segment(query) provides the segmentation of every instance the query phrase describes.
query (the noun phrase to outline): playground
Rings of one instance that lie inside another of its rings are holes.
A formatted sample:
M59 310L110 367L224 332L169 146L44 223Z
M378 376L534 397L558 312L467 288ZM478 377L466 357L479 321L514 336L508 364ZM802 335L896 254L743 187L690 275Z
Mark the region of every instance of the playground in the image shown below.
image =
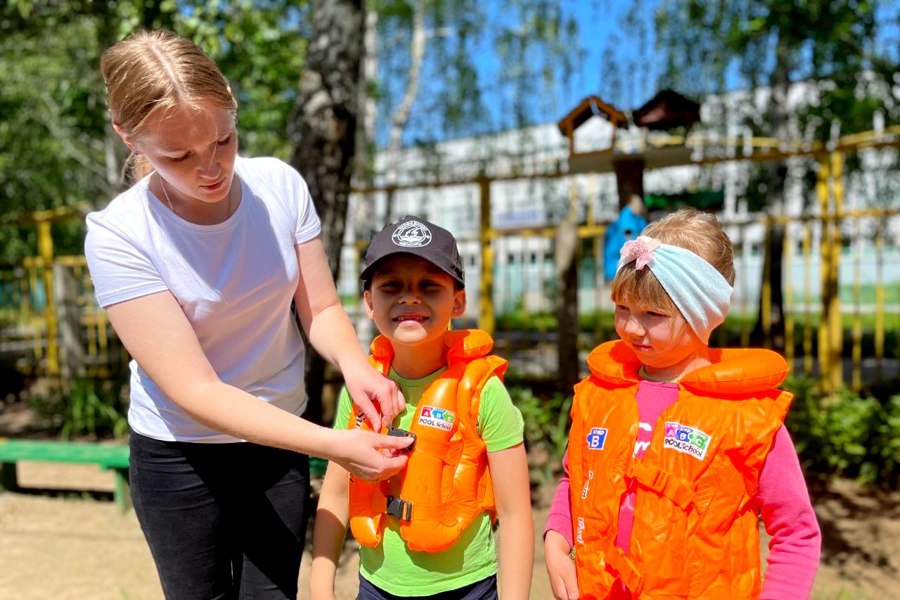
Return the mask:
M132 509L122 513L113 501L114 473L91 465L24 462L19 465L19 481L23 492L0 492L0 598L20 600L159 600L163 597L152 560ZM823 555L811 600L872 600L895 597L900 579L900 492L874 492L845 479L833 482L827 489L810 489L823 535ZM533 489L533 511L536 527L535 563L531 598L535 600L550 600L552 596L543 563L541 535L553 489L552 481ZM357 586L355 543L349 539L338 574L336 598L354 599ZM24 406L13 405L0 410L0 436L29 431L30 416ZM309 555L307 551L300 574L300 600L309 600L308 583ZM314 491L321 481L314 480Z

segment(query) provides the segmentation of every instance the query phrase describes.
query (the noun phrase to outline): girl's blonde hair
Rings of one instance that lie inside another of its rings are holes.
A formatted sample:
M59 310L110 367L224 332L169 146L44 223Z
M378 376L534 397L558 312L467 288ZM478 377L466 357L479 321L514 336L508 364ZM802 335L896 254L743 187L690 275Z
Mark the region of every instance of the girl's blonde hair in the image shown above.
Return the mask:
M150 117L163 111L187 107L197 109L206 102L237 115L237 104L227 81L213 60L191 41L166 30L137 32L104 51L101 57L101 71L106 85L109 113L116 126L130 136L139 136ZM131 171L136 179L150 171L149 163L139 157L136 164L126 164L126 171ZM128 161L134 163L134 156Z
M690 250L705 260L720 272L730 285L734 285L735 275L732 243L714 214L704 212L691 208L684 208L676 211L662 219L652 222L642 231L640 235L652 238L666 244ZM612 283L611 298L617 304L624 303L666 310L678 310L653 273L647 268L636 270L634 261L623 266L617 273Z

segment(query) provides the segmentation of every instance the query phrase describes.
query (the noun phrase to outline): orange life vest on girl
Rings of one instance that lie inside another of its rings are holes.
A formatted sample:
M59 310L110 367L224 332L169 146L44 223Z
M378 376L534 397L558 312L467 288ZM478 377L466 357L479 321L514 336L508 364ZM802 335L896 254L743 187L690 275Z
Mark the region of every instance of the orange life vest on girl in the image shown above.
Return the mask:
M445 333L448 369L430 384L418 402L410 431L416 435L415 445L404 470L389 481L373 483L351 477L349 492L350 529L360 545L374 547L379 544L387 518L398 518L400 534L410 549L415 551L438 552L450 547L479 514L488 510L494 517L494 499L485 446L476 429L482 388L491 376L503 377L508 362L488 354L494 343L489 335L481 330L458 330ZM375 367L387 376L393 356L393 348L386 338L379 336L372 342L370 359ZM369 427L360 413L353 411L348 427ZM392 482L396 490L396 477L400 477L399 495L390 495Z
M777 388L787 373L786 361L773 351L752 349L710 349L712 364L689 373L679 383L679 398L663 412L654 427L651 443L641 459L633 458L639 422L636 399L640 361L624 343L611 341L594 349L587 360L592 374L576 385L568 452L577 577L581 600L606 599L618 577L639 600L662 599L748 600L758 598L761 585L760 554L757 509L753 504L760 472L793 397ZM615 546L620 504L630 485L635 485L634 521L628 554Z

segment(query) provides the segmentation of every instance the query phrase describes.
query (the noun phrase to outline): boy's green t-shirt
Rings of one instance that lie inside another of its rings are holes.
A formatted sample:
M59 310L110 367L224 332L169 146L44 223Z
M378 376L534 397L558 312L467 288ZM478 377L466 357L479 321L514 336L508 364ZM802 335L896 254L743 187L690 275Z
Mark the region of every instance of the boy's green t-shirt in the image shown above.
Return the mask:
M497 572L497 559L491 521L487 513L483 513L474 520L453 546L440 553L416 552L409 550L399 533L396 519L388 519L380 545L374 548L360 547L360 574L378 588L395 595L408 596L426 596L459 588L486 578ZM480 402L478 429L489 453L515 446L523 441L523 419L499 378L492 377L483 388ZM416 407L425 390L445 369L443 369L419 380L404 380L392 370L389 377L398 384L407 403L405 411L394 420L394 426L409 430ZM352 407L346 388L340 393L334 428L346 430Z

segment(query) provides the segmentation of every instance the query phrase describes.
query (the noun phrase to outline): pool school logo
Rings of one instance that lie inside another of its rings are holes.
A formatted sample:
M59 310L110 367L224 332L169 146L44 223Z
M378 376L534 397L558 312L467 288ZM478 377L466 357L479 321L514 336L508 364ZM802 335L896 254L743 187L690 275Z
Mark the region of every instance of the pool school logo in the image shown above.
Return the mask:
M665 429L664 447L673 449L679 452L689 454L702 461L705 457L711 439L710 435L698 429L675 422L666 422Z
M418 422L419 424L447 431L451 431L455 418L455 416L453 412L443 408L428 406L422 406Z
M608 431L608 429L606 428L593 427L587 437L587 445L589 450L602 450L604 447Z

